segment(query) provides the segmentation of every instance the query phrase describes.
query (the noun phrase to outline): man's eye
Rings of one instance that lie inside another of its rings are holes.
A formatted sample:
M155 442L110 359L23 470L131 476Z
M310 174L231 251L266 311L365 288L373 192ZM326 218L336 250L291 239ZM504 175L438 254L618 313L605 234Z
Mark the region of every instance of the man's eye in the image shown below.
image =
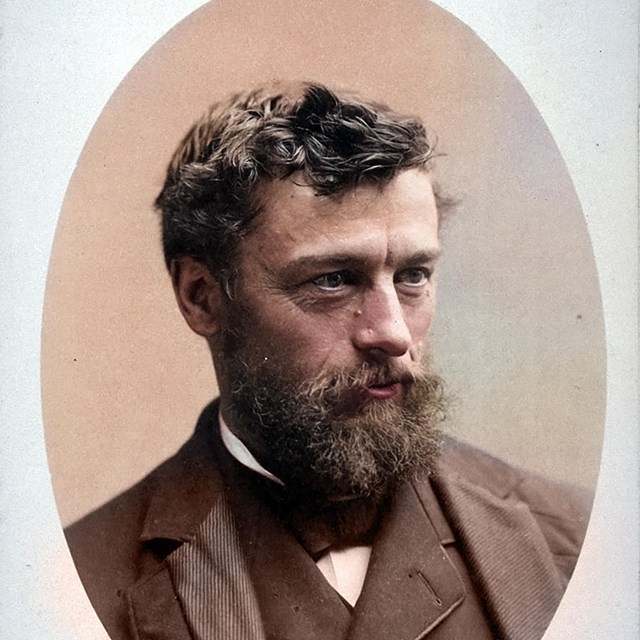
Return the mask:
M397 283L415 287L421 286L427 284L431 276L431 270L425 267L413 267L404 270L397 274L396 279Z
M331 290L339 289L349 283L349 280L346 273L341 271L321 275L312 280L312 284L322 289Z

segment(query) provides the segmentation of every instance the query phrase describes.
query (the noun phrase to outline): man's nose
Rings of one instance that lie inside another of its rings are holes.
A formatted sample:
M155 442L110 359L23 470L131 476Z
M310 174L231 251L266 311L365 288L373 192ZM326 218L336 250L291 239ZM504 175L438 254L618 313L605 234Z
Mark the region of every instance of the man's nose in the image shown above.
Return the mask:
M353 343L356 348L363 351L381 352L388 356L397 357L404 355L409 349L411 345L411 334L405 318L404 310L394 286L383 289L378 289L367 292L363 297L362 304L355 313L355 320L353 336Z

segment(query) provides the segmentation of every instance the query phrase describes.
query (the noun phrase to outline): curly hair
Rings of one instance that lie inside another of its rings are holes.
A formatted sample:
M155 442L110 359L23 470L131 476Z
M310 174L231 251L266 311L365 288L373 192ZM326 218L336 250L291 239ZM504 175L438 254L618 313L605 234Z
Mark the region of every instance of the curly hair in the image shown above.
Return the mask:
M168 268L175 259L188 255L205 264L214 275L231 274L240 239L250 231L262 208L257 194L259 185L266 181L285 179L296 173L319 196L332 196L362 183L384 185L403 170L427 165L433 157L435 145L418 119L397 114L385 105L366 102L348 93L338 94L319 84L299 83L291 87L263 87L235 95L214 105L189 131L175 152L168 168L164 186L155 203L162 216L163 250Z

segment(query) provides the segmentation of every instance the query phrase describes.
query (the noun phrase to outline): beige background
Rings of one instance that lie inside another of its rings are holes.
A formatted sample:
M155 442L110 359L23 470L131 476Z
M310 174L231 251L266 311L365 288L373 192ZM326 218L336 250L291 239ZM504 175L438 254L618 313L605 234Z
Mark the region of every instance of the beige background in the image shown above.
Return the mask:
M355 89L405 111L421 114L441 138L440 182L463 203L445 231L438 314L433 336L436 364L448 380L456 400L450 431L515 462L558 478L593 487L596 478L604 410L604 339L597 277L584 221L565 167L543 122L518 82L473 33L442 10L420 1L344 3L330 0L293 4L285 0L267 3L228 1L204 7L160 41L127 76L99 119L82 154L67 193L52 254L43 325L42 377L44 422L54 487L62 521L69 522L131 484L176 449L191 431L199 410L215 393L213 374L204 342L191 335L176 310L162 262L157 220L150 206L161 185L166 162L188 126L217 96L270 78L306 78Z

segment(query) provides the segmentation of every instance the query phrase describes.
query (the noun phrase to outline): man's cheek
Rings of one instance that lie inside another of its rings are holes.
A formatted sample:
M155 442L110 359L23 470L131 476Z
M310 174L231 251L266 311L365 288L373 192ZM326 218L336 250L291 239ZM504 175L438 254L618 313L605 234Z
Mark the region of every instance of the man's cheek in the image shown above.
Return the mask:
M421 349L428 339L429 334L434 316L433 307L429 306L416 315L410 320L410 328L413 344L416 347Z

